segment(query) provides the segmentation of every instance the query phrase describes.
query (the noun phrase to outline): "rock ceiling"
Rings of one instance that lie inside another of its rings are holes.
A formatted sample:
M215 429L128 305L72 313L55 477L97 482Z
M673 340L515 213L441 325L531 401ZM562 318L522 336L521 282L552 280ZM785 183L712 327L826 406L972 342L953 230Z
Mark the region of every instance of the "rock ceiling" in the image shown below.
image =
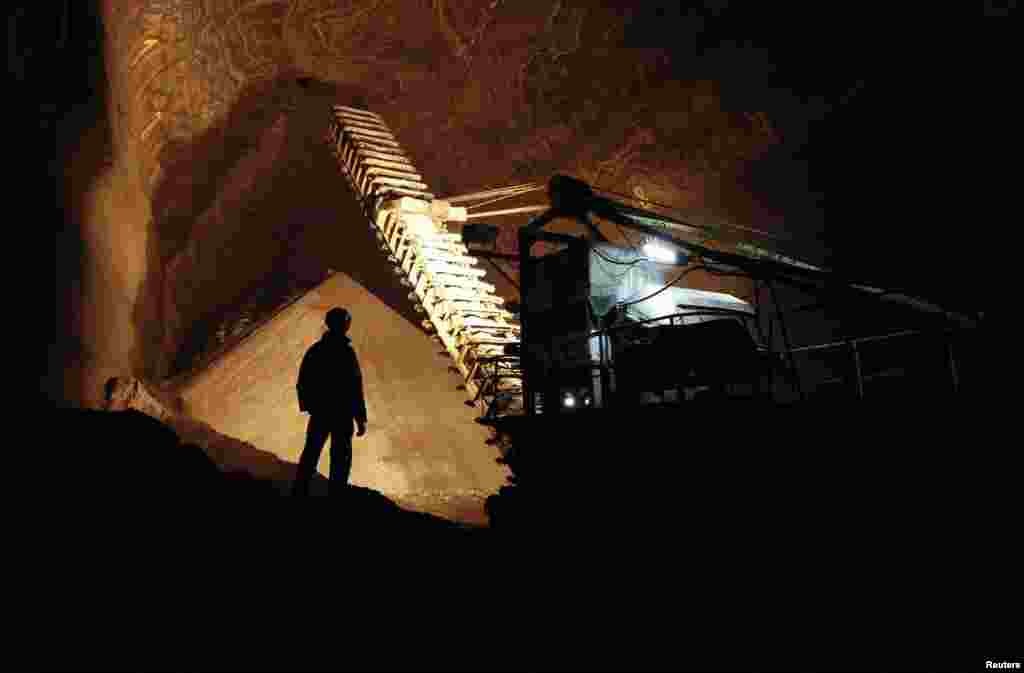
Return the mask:
M548 175L553 169L576 169L598 181L683 207L714 202L722 177L775 142L771 122L756 109L724 109L717 85L709 80L678 78L668 49L648 48L628 31L630 10L590 7L591 3L547 2L334 2L238 1L112 3L108 28L122 86L124 134L143 145L140 169L147 189L154 191L177 156L175 146L195 144L196 137L235 117L226 132L242 145L253 140L248 130L266 124L299 102L293 85L300 77L331 86L338 97L372 107L386 117L441 194Z

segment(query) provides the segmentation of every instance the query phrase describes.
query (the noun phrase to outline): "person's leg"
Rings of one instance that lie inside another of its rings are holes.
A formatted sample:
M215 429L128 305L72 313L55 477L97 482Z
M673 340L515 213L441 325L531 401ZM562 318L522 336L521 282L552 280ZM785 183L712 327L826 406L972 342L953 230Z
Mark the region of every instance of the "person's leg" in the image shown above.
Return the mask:
M298 495L305 496L309 494L309 487L323 448L329 433L329 426L322 417L311 415L307 428L306 443L300 458L295 481L293 482L292 495Z
M352 440L354 432L353 419L343 419L332 429L330 453L331 457L329 493L333 495L341 494L343 489L347 487L350 475L352 463Z

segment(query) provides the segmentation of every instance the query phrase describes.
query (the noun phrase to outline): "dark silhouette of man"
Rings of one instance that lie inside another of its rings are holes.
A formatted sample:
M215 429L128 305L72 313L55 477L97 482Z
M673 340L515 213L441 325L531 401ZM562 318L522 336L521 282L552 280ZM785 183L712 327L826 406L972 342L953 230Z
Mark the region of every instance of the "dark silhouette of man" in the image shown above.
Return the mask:
M334 495L342 494L347 486L351 470L353 423L358 426L357 436L365 435L367 418L360 366L347 334L352 322L351 314L345 309L336 306L327 312L325 319L328 330L324 336L307 351L300 366L297 389L300 410L310 415L305 446L300 459L292 495L308 495L311 480L327 438L331 437L330 457L329 494Z

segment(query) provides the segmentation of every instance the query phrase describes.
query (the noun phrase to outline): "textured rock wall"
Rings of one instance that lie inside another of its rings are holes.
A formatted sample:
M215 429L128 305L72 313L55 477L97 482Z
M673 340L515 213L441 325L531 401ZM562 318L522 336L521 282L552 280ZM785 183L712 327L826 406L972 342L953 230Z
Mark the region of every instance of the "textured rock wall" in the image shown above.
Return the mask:
M44 241L49 255L56 244L54 278L57 307L46 365L47 375L43 388L54 397L97 405L108 377L134 369L142 363L136 331L135 300L146 273L150 202L138 178L134 145L123 143L115 116L115 94L125 88L108 77L117 73L103 53L110 42L104 38L100 9L86 2L66 4L63 15L54 6L24 9L26 22L42 21L40 34L22 37L39 55L37 63L26 74L25 93L14 98L20 101L53 101L38 111L30 111L31 123L40 123L56 142L48 173L57 188L54 238ZM67 25L68 41L54 51L45 30L59 25ZM46 230L42 221L33 226Z
M199 447L221 471L229 473L241 473L270 482L278 494L283 495L287 493L295 471L295 466L249 443L219 432L207 423L194 419L183 411L183 401L174 394L150 386L141 380L130 377L112 378L105 386L105 396L100 406L103 410L112 412L135 410L155 419L174 432L181 443Z

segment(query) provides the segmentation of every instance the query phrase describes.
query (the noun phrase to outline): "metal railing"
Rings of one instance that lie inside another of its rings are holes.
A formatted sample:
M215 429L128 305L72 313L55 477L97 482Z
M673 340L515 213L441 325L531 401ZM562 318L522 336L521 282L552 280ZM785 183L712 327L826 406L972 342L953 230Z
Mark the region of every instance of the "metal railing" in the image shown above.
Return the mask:
M939 331L917 330L906 330L885 334L839 340L827 343L810 345L793 348L790 353L798 355L848 349L853 367L853 386L857 400L866 397L865 384L873 380L907 375L899 373L901 367L890 367L874 374L865 374L863 345L913 337L921 337L928 340L943 341L945 364L950 376L951 391L955 394L960 392L961 386L956 350L951 336L963 332L963 329L944 329ZM845 377L839 376L824 380L819 384L826 385L843 382Z
M789 363L789 376L794 379L798 374L795 357L810 354L849 350L852 363L852 384L857 399L864 399L867 393L865 384L874 380L902 376L900 367L888 367L873 373L865 370L864 349L865 345L915 337L921 337L936 345L940 340L944 346L944 364L949 374L950 390L955 394L961 391L961 371L953 336L964 332L968 328L948 328L940 331L928 330L905 330L884 334L837 340L832 342L802 346L789 349L774 350L763 342L757 322L759 315L736 310L701 307L700 309L659 316L595 330L586 335L563 340L551 346L557 350L550 353L551 361L558 361L556 355L575 344L634 330L648 324L666 321L673 325L688 317L704 315L708 316L736 318L749 325L758 353L780 356L780 366ZM570 368L579 370L587 367L604 375L615 371L615 363L607 360L604 354L604 340L601 339L601 355L589 363L580 363ZM817 385L822 386L843 382L848 377L838 376L819 381ZM777 383L784 368L771 370L772 380ZM802 384L799 398L803 399ZM779 389L773 384L774 391Z

